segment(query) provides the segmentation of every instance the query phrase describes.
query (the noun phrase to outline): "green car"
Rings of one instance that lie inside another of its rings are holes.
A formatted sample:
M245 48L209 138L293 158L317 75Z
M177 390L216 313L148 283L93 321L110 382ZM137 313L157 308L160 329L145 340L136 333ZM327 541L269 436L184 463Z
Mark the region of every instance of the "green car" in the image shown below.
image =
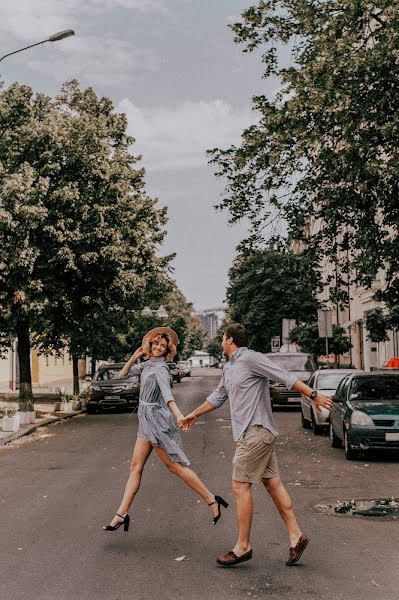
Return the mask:
M349 460L356 458L360 452L371 450L399 450L399 374L380 372L350 374L344 378L339 385L333 398L334 404L330 414L330 438L332 447L340 447L344 445L346 457Z

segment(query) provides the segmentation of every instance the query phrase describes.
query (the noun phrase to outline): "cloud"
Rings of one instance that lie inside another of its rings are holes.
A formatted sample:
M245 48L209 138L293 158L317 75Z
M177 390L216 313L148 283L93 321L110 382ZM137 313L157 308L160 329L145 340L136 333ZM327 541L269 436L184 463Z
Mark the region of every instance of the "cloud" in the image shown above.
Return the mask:
M118 111L127 113L129 133L137 140L133 152L142 154L145 166L151 170L180 169L192 167L205 166L207 162L206 150L217 146L223 148L240 142L240 135L244 128L255 121L256 115L248 109L236 109L222 100L204 101L195 102L187 101L176 107L143 108L136 106L128 99L124 99L117 107Z
M85 0L83 14L81 0L23 0L3 0L0 4L0 30L3 40L5 34L8 38L13 37L17 40L29 40L46 37L59 30L74 27L78 28L83 15L90 15L91 19L103 13L120 8L141 12L154 11L165 14L168 12L164 0Z
M78 79L82 84L101 85L115 88L128 81L133 77L136 70L143 70L154 72L159 68L159 60L156 55L151 49L135 48L128 41L115 39L111 37L98 38L93 36L69 38L63 45L62 41L57 48L52 49L50 61L47 54L40 60L36 59L39 53L29 55L29 60L26 61L30 68L45 73L49 73L49 61L51 65L52 76L56 81L61 82L72 79Z

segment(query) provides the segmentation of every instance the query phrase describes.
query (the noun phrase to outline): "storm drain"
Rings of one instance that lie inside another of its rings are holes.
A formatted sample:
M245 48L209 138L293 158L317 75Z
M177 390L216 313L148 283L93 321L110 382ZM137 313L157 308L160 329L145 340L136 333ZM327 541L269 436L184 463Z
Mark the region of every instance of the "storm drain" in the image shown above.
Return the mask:
M379 517L388 520L394 520L399 518L399 498L378 498L376 499L357 499L319 503L314 507L316 511L321 514L334 515L352 517Z

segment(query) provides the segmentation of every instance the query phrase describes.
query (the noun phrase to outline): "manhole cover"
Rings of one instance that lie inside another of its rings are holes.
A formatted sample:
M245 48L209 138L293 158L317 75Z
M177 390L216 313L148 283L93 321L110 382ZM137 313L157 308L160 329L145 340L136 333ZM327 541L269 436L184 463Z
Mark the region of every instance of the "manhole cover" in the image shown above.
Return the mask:
M378 498L376 499L360 499L327 501L317 504L315 507L316 512L322 514L343 516L352 517L380 517L394 520L399 518L399 498Z

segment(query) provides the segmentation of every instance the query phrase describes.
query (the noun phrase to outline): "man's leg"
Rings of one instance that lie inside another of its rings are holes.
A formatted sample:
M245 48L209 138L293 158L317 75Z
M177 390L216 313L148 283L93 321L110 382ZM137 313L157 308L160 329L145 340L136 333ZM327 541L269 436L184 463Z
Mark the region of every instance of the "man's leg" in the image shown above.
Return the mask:
M250 539L250 535L253 511L253 504L251 487L252 483L246 483L233 480L232 484L233 490L235 496L239 530L238 538L233 550L233 551L237 556L241 556L246 553L251 549Z
M295 547L301 535L301 531L299 527L294 513L291 499L282 482L278 476L266 479L262 479L262 482L270 495L284 522L287 528L291 547Z

